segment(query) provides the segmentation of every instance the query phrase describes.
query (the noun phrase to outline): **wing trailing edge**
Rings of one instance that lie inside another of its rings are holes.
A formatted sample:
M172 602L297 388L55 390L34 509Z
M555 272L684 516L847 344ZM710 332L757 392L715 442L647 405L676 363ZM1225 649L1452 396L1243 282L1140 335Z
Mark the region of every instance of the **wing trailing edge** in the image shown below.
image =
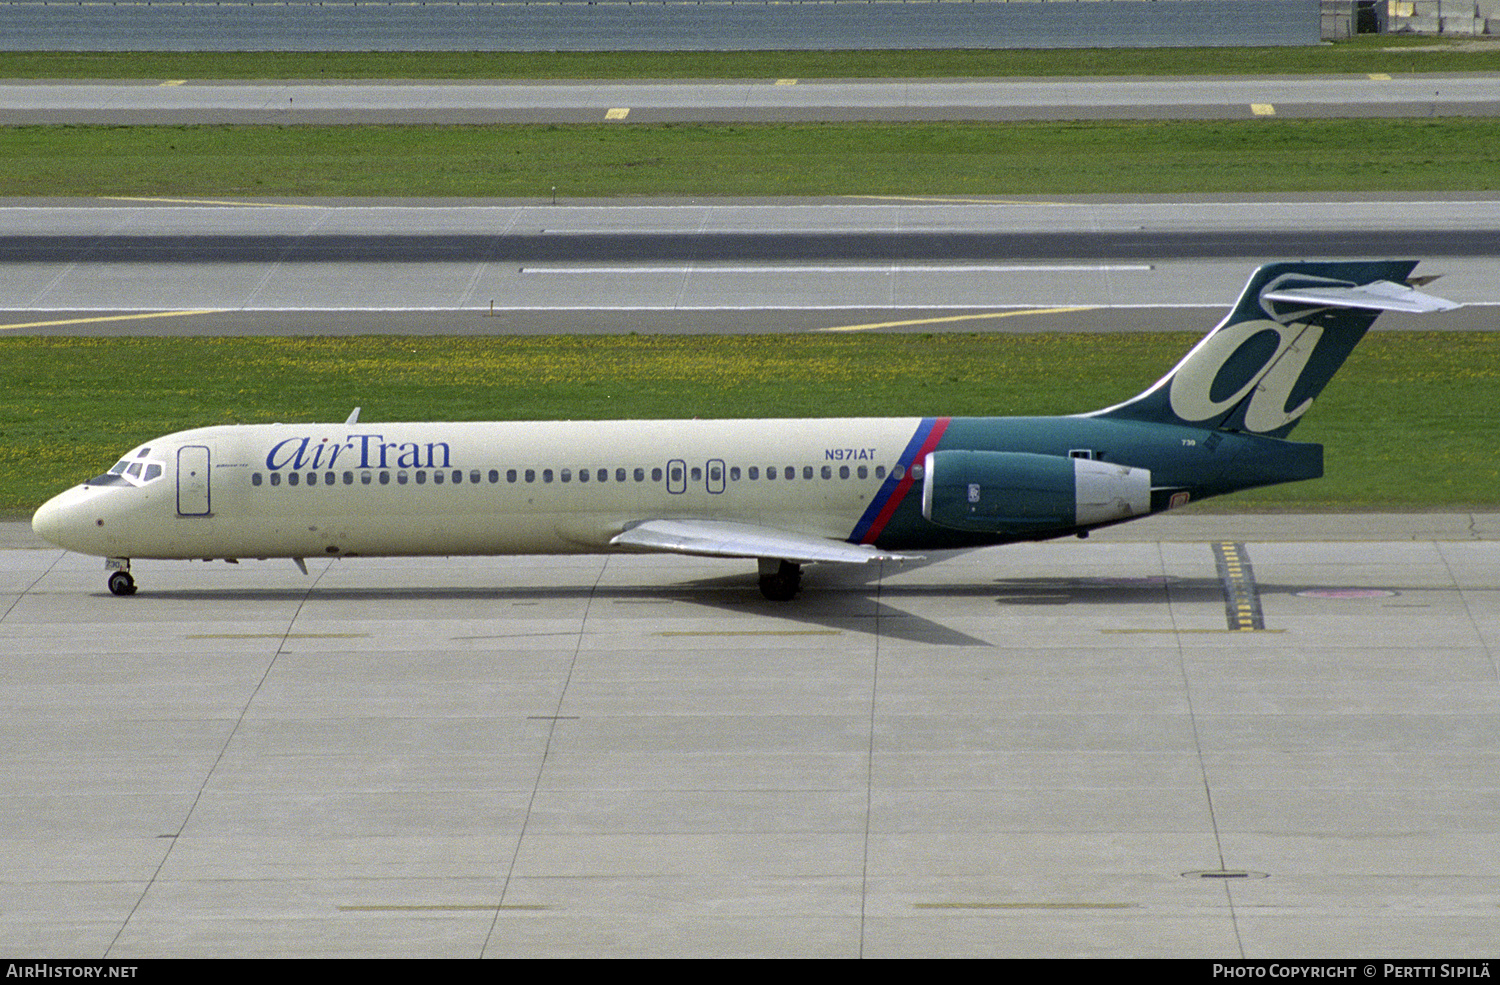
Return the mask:
M738 522L695 518L649 520L635 524L610 540L612 546L703 556L778 559L798 563L832 562L861 564L881 560L907 560L914 556L891 553L869 546Z

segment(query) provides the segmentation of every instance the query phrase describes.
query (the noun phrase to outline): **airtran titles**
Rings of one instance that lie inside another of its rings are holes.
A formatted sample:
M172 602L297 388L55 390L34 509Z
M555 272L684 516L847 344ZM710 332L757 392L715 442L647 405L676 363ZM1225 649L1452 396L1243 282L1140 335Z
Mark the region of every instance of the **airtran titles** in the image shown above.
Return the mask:
M296 436L287 438L273 445L264 459L267 470L331 469L339 464L349 468L451 468L451 453L449 444L443 441L426 443L386 441L383 434L349 434L343 442L326 437Z

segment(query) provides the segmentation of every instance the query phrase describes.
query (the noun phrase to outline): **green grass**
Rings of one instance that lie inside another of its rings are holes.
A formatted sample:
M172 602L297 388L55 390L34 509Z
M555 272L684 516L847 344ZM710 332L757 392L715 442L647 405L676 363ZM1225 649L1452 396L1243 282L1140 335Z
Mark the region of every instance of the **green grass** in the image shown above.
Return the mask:
M0 337L0 511L27 511L58 490L98 473L138 442L190 426L277 421L342 421L354 405L363 406L362 421L459 420L1062 414L1089 410L1122 400L1153 382L1196 338L1182 333L1095 335L948 334L577 337L64 338ZM1363 342L1294 437L1327 445L1327 478L1220 500L1227 506L1337 509L1456 508L1500 503L1500 462L1494 454L1493 423L1500 418L1500 333L1402 333L1376 333Z
M249 52L227 53L129 52L0 52L0 78L263 79L594 79L962 77L1151 76L1500 71L1500 43L1461 45L1442 39L1389 35L1362 37L1334 44L1303 47L1237 47L1147 49L654 52Z
M0 196L378 196L547 197L554 186L562 197L673 195L1015 195L1019 194L1486 190L1500 188L1500 118L1444 118L1417 120L1280 120L1137 122L690 125L382 126L201 126L167 127L25 126L0 130Z

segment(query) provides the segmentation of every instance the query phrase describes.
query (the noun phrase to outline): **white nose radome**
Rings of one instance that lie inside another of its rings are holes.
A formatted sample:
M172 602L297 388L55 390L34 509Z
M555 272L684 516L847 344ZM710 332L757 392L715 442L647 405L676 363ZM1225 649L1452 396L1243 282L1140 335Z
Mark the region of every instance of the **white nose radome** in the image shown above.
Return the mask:
M86 516L88 499L82 487L74 487L48 500L35 513L32 520L33 531L42 538L55 545L80 553L97 553L89 542L97 538L92 537L94 521Z
M62 497L54 497L42 505L35 513L32 519L32 529L40 537L51 543L61 545L58 539L61 533L65 508L59 501Z

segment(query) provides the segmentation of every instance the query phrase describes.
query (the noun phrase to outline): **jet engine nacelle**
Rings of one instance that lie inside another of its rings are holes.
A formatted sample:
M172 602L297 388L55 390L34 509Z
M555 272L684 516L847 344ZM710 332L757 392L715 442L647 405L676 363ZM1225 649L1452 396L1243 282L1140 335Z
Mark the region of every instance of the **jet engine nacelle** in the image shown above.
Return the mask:
M926 455L922 506L924 517L935 524L967 531L1009 533L1029 533L1061 528L1085 527L1145 514L1150 511L1150 471L1091 459L1024 453L948 450Z

